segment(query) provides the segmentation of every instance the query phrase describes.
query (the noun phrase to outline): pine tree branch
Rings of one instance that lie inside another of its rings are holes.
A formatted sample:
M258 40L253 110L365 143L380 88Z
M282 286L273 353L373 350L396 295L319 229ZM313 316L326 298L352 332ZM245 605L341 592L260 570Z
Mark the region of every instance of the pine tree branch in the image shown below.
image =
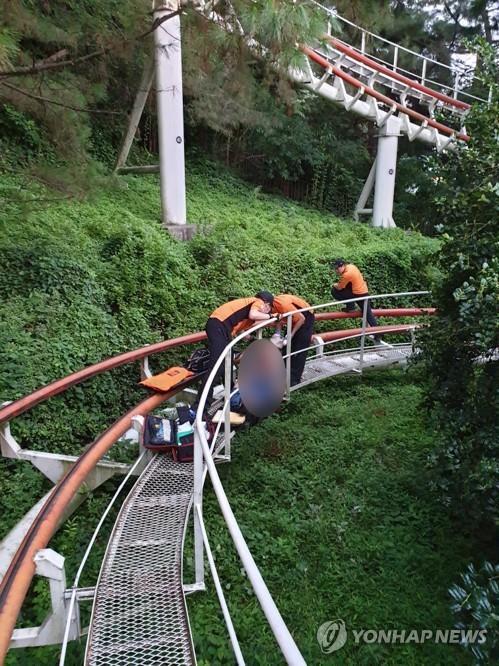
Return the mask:
M55 61L53 60L63 52L58 52L38 62L31 66L22 67L8 71L0 71L0 77L24 76L38 73L44 71L63 68L76 65L89 60L104 55L117 47L113 44L98 50L82 56L61 61ZM154 21L150 29L143 33L134 37L130 40L124 39L123 43L130 41L138 41L143 39L152 33L163 23L171 18L180 14L181 10L179 9L161 18Z
M12 90L20 94L28 97L37 101L43 102L69 109L78 112L82 112L95 114L118 115L126 115L126 111L120 111L102 110L77 107L70 105L39 95L37 95L28 91L13 85L4 81L0 81L0 85Z

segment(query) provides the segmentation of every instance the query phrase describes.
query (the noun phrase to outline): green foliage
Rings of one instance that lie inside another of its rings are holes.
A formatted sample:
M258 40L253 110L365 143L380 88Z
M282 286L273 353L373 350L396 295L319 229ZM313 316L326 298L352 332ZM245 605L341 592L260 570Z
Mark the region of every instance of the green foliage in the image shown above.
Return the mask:
M91 201L53 203L25 213L11 200L0 233L4 267L0 277L0 347L2 355L0 389L2 400L13 400L76 370L123 351L202 328L209 313L224 300L266 288L277 291L294 291L315 303L330 300L330 259L342 255L358 263L364 270L373 293L426 287L425 264L437 245L421 237L396 230L387 233L354 223L345 224L330 216L259 193L211 163L199 163L190 170L188 192L189 219L200 226L200 232L188 245L175 242L157 223L159 200L156 180L129 177L104 190ZM22 443L45 449L76 452L139 398L136 367L131 366L98 376L41 406L12 424ZM23 195L43 200L51 194L45 187L30 185ZM16 177L2 179L2 193L9 193L20 184ZM172 363L172 355L157 363Z
M437 260L446 271L433 291L441 316L434 320L423 342L423 355L428 382L427 403L432 411L435 426L441 434L444 444L433 453L439 481L448 502L454 502L474 522L498 518L499 460L497 446L499 440L497 374L497 363L492 354L499 345L499 329L497 315L499 296L498 228L499 186L497 179L499 160L499 97L496 79L491 78L495 87L491 105L474 107L467 119L467 126L473 138L469 146L440 161L435 160L433 169L440 186L436 207L444 240ZM483 73L494 66L492 51L483 44L480 50Z
M461 576L461 584L455 584L448 590L454 601L451 608L458 621L455 626L459 629L472 628L486 631L486 640L481 644L465 644L466 649L472 653L475 664L483 664L496 663L499 657L499 565L494 566L489 562L485 562L478 572L473 564L469 564L465 572Z
M423 414L415 408L421 394L410 377L398 370L366 374L362 379L339 377L293 394L290 404L255 428L236 436L231 464L220 468L221 479L248 545L281 612L308 664L331 664L331 655L322 654L316 639L317 628L326 621L342 617L350 634L346 645L334 657L342 664L429 664L465 664L470 662L457 646L429 643L414 645L354 645L351 629L451 628L453 619L446 602L446 590L471 553L470 540L442 509L438 495L429 490L426 457L434 444L433 434L426 426ZM214 496L206 493L203 510L207 531L236 631L247 663L254 665L279 665L278 649L239 560ZM216 665L232 663L231 648L208 571L208 592L187 598L197 651L204 664ZM187 563L193 551L186 550Z

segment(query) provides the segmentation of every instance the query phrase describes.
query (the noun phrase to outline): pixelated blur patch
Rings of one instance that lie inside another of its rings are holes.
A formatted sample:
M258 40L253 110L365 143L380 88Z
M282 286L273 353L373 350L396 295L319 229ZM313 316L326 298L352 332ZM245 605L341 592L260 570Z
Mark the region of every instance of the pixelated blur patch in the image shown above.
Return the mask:
M286 387L286 374L285 367L281 352L268 340L257 340L246 349L242 355L239 367L238 380L241 399L246 409L255 416L260 417L268 416L278 408L282 401Z

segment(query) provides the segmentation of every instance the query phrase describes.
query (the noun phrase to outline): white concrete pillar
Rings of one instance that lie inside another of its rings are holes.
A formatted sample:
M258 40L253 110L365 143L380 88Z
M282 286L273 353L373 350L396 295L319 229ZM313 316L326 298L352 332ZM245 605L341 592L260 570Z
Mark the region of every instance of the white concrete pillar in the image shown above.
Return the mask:
M376 161L375 186L372 223L374 227L388 228L396 226L393 219L393 207L399 132L399 123L397 119L389 118L384 126L380 128L378 138L378 147Z
M157 111L158 121L158 142L159 146L162 220L165 225L169 224L186 225L184 137L182 74L180 16L174 16L161 24L154 31ZM159 20L180 8L178 0L159 0L154 10L154 20Z

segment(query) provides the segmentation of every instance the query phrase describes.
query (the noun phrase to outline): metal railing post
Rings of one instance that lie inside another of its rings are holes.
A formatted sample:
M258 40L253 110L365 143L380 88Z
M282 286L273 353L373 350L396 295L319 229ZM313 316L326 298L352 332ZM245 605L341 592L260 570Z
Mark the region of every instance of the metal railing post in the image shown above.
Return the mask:
M232 378L232 349L229 349L225 359L225 372L224 395L224 453L230 462L231 431L230 420L230 401Z
M194 432L194 459L193 463L194 471L193 496L194 545L195 575L195 586L204 587L204 545L201 519L202 517L203 491L203 452L197 423Z
M393 71L397 71L398 62L399 50L398 46L394 48L393 65Z
M368 299L366 298L363 302L362 327L361 343L360 347L359 364L359 372L362 373L364 355L365 343L366 328L367 320L367 307Z
M292 339L291 335L292 325L292 314L288 315L286 320L287 322L286 351L286 398L289 399L290 398L291 378L291 360L292 360L290 356L291 352Z
M425 83L427 67L427 60L425 59L423 59L422 70L421 75L421 79L420 81L423 86Z

